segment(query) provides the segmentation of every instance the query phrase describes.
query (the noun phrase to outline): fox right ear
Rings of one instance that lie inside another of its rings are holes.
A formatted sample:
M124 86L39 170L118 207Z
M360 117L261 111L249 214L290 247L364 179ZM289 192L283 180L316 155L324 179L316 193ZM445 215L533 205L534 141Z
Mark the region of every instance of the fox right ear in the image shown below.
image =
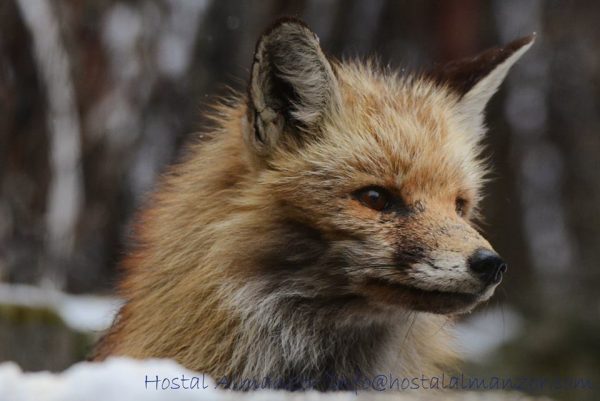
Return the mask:
M438 67L428 74L438 83L445 85L459 95L460 99L458 105L462 114L468 119L475 122L479 129L483 124L483 115L486 104L498 89L511 67L527 52L534 42L536 34L516 40L503 47L489 49L474 57L457 60Z
M339 94L337 81L331 65L320 48L317 36L302 22L294 19L286 18L280 20L262 35L257 44L252 67L249 91L248 118L251 126L247 129L245 140L259 156L264 156L285 139L291 144L299 144L308 135L314 134L317 130L318 124L326 114L332 111L338 103Z

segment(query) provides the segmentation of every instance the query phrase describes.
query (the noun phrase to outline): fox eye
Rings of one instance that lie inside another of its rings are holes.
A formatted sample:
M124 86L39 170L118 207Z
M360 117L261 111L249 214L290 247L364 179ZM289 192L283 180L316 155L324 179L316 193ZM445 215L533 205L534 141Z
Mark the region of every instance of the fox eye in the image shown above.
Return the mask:
M360 190L355 193L355 197L364 205L374 210L378 211L382 211L388 208L391 204L392 197L390 193L386 189L379 187L368 187Z
M457 197L455 201L455 206L456 212L459 216L464 217L466 213L467 209L467 201L463 198Z

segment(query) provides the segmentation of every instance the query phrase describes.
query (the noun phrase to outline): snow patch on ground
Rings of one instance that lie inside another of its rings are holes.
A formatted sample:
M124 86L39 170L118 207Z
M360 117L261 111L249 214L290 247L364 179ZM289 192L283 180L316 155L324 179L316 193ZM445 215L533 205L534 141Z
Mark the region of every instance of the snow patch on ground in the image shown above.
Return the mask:
M475 314L461 323L457 324L454 330L460 350L461 357L472 362L482 362L491 354L501 346L517 337L522 329L523 324L522 319L515 311L508 308L493 308Z
M115 315L122 305L122 301L116 298L110 297L87 295L71 295L49 288L44 288L26 285L0 283L0 304L23 306L34 308L47 308L55 311L70 328L83 332L93 332L106 330L111 324Z
M196 400L221 401L237 400L254 401L299 400L320 401L348 401L352 400L377 401L459 401L496 401L533 400L533 398L514 393L492 392L483 393L465 392L412 391L379 393L375 392L340 392L334 393L269 391L265 390L242 393L214 388L216 383L209 378L184 368L173 361L162 359L135 360L127 358L110 358L102 363L82 362L74 365L62 373L39 372L35 373L25 373L13 362L0 363L0 401L133 401L137 400L154 401L173 401ZM162 390L153 385L146 386L146 380L158 376L162 378L182 377L182 374L189 378L200 377L205 385L190 389L170 389Z

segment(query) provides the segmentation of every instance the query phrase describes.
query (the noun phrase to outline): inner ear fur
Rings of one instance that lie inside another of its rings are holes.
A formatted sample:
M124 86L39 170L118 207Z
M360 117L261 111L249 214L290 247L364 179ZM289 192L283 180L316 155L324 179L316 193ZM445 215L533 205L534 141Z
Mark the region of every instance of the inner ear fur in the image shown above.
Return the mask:
M302 22L295 19L285 18L279 20L261 36L257 44L251 71L248 108L250 124L247 141L259 155L266 155L283 140L283 135L290 135L293 143L298 143L306 136L315 133L316 129L326 114L332 112L338 102L339 95L337 81L331 65L321 49L316 35Z

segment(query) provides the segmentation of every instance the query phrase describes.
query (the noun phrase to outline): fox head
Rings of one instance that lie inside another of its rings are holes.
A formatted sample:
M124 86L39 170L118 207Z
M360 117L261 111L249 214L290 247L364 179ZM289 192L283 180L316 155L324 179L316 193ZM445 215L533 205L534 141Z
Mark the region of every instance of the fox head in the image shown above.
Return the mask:
M252 65L243 135L255 185L249 186L244 202L252 204L264 212L263 221L269 232L257 229L259 248L255 252L262 274L272 278L271 292L294 297L318 299L328 302L343 300L344 305L390 307L444 314L464 313L491 296L508 267L473 225L486 173L480 144L484 134L484 108L512 66L532 45L534 37L520 39L503 48L492 49L472 58L455 61L424 74L400 76L369 64L333 62L325 56L314 33L300 21L285 19L274 26L259 39Z

